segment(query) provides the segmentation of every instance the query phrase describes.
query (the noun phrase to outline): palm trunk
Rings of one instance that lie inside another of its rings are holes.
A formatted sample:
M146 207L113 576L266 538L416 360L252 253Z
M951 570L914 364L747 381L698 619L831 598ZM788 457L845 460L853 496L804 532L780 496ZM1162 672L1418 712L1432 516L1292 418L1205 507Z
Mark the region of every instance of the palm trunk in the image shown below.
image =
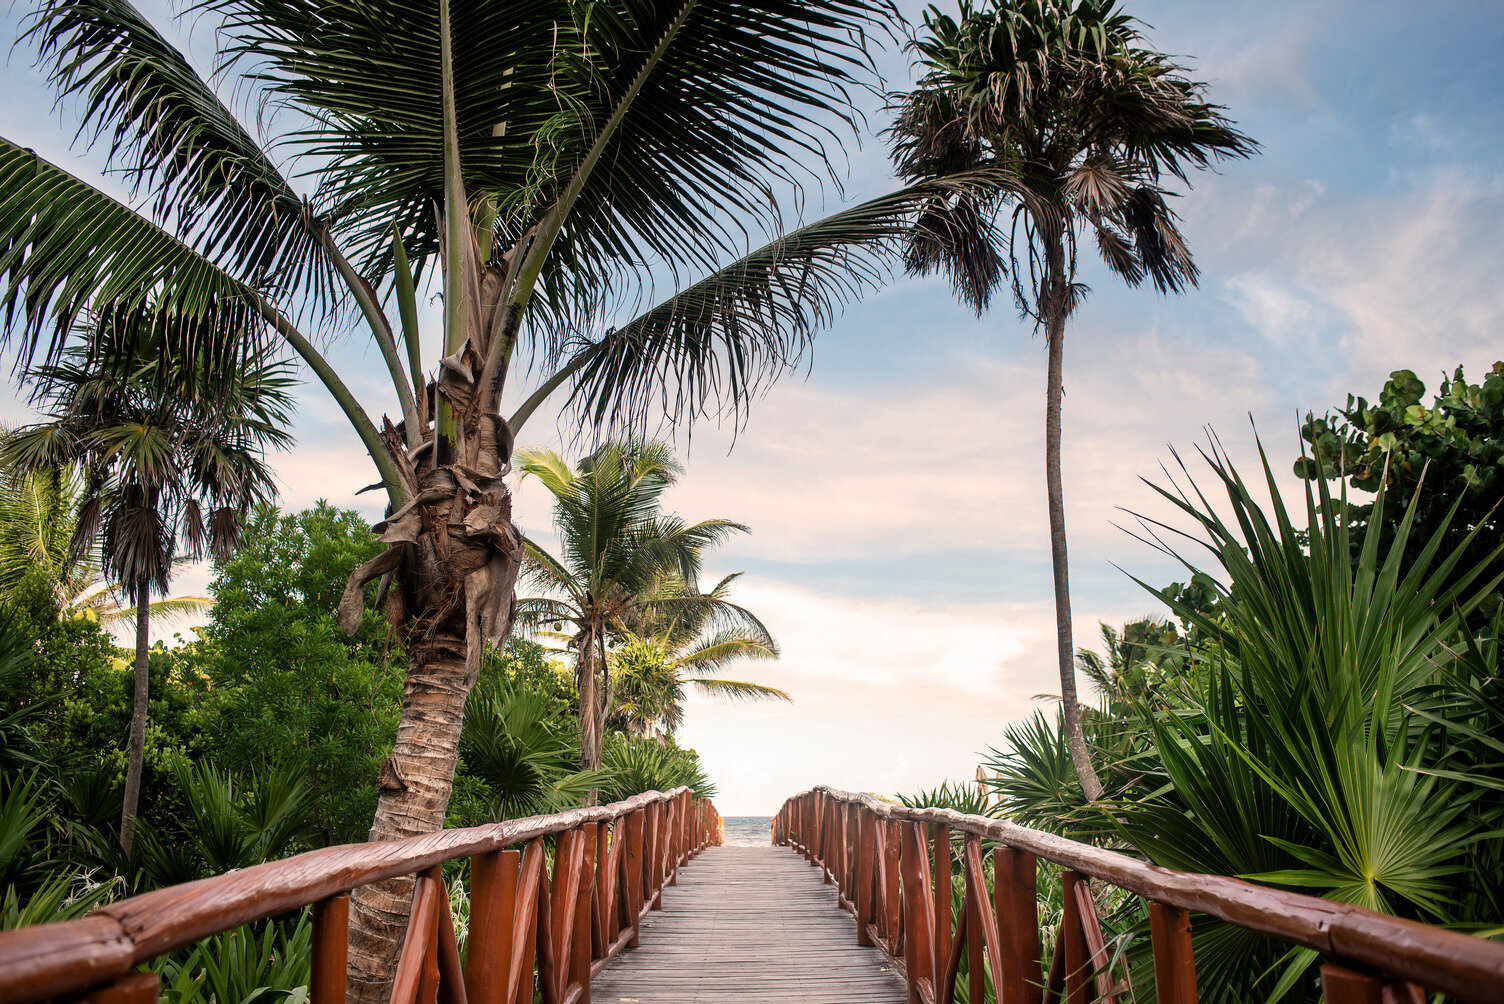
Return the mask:
M585 770L599 770L602 754L602 721L598 662L600 628L592 625L581 640L577 671L577 684L579 704L581 767ZM592 788L588 798L588 804L594 804L597 792Z
M1061 419L1063 384L1063 345L1070 300L1062 239L1058 234L1047 238L1044 309L1048 356L1045 459L1057 636L1057 651L1064 723L1068 747L1086 798L1093 802L1101 796L1102 786L1093 767L1084 734L1076 687L1064 504L1061 470Z
M351 632L360 624L366 582L392 572L394 580L384 599L384 611L408 638L409 665L395 744L380 773L378 805L370 832L371 841L399 839L442 829L456 769L465 702L478 674L485 644L502 645L511 632L514 589L522 557L521 542L511 522L511 501L502 473L507 453L484 423L478 438L460 444L471 463L433 466L425 455L415 467L415 500L377 526L387 550L353 572L340 606L341 623ZM410 911L413 880L407 877L358 888L352 892L348 960L348 1000L355 1004L386 1004ZM402 443L389 433L394 455Z
M409 665L395 747L380 772L378 805L369 837L371 841L399 839L442 829L454 777L464 706L470 685L464 660L453 658L454 640L450 644L415 645ZM390 997L396 949L404 938L413 888L411 876L356 888L352 893L348 956L348 991L353 1001L384 1002Z
M136 650L134 674L133 704L126 779L120 827L120 844L125 855L129 856L133 841L144 760L144 744L148 713L149 681L149 586L144 580L138 586L136 592Z

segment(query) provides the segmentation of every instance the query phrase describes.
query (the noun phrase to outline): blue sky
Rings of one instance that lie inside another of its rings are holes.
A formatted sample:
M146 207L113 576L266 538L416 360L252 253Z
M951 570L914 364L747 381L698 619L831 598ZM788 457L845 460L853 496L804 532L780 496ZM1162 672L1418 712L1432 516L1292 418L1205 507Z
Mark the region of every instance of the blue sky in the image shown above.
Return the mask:
M1391 369L1414 368L1428 384L1461 362L1475 375L1504 355L1504 254L1498 234L1504 217L1504 6L1479 3L1127 3L1159 48L1183 55L1263 152L1199 179L1178 205L1202 271L1201 287L1173 300L1123 287L1089 260L1082 275L1094 292L1074 321L1066 345L1065 475L1078 644L1094 643L1097 621L1119 622L1153 607L1115 564L1153 582L1175 578L1175 568L1115 527L1127 510L1163 514L1141 477L1156 477L1172 446L1189 453L1213 427L1241 461L1251 457L1250 414L1283 472L1294 454L1297 415L1341 403L1350 391L1374 396ZM747 668L746 675L790 690L793 706L693 706L682 736L704 753L728 814L771 813L785 796L815 783L885 792L972 775L979 752L1056 688L1042 469L1043 345L1003 302L982 319L958 307L941 280L902 280L851 307L818 340L808 371L780 382L756 407L732 450L730 430L695 429L687 478L670 500L687 517L726 516L750 523L754 532L715 555L712 572L745 570L740 599L763 614L785 647L781 663ZM305 388L295 451L278 459L286 505L303 506L320 497L357 507L354 490L371 480L358 443L316 387ZM0 75L0 132L66 164L69 135L19 49ZM869 134L850 148L846 195L874 195L891 184L881 142ZM378 355L355 341L334 350L373 412L385 408ZM547 509L535 485L522 485L517 513L525 531L548 538ZM564 441L551 421L538 421L525 438L540 446ZM904 59L895 51L877 58L895 86L905 81ZM204 587L201 571L184 579L185 592ZM203 54L213 37L200 29L193 44Z

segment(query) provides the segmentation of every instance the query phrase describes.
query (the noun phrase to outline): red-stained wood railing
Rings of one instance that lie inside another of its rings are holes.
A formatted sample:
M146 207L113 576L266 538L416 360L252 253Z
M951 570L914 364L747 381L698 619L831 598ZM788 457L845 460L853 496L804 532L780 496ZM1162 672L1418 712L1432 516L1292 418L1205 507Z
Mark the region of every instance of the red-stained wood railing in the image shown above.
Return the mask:
M91 1004L153 1004L158 997L158 976L131 970L169 951L247 923L310 906L313 914L311 1004L344 1004L350 890L379 880L415 876L409 925L396 967L391 1004L533 1004L536 988L545 1004L589 1004L591 978L612 956L638 943L644 914L661 907L664 886L672 883L681 866L723 838L720 818L712 804L681 788L667 793L650 792L610 805L429 834L397 841L337 846L136 896L108 905L81 919L0 933L0 1004L80 997ZM467 960L462 964L441 869L444 862L470 860L470 910ZM544 852L547 837L555 842L551 868Z
M1157 1001L1167 1004L1192 1004L1198 1000L1189 915L1199 912L1322 953L1321 982L1324 998L1333 1004L1421 1004L1429 991L1467 1002L1504 1002L1504 944L1377 913L1362 908L1216 876L1172 871L1120 854L1000 820L932 808L909 808L869 796L820 787L789 799L773 821L773 842L800 852L838 887L841 904L855 915L857 944L881 946L908 981L910 1004L951 1004L964 955L970 1002L981 1003L989 974L1003 1004L1083 1004L1118 1000L1090 884L1094 880L1129 891L1148 901ZM1043 968L1036 894L1040 858L1062 866L1062 920L1049 970ZM951 875L953 842L959 840L965 903L952 929ZM991 843L993 888L987 888L983 841Z

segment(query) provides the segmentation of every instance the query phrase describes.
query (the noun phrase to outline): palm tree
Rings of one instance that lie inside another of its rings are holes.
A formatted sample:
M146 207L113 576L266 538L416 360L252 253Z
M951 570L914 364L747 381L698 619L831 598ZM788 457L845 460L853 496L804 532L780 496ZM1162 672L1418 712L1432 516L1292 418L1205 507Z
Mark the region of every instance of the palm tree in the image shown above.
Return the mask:
M1111 0L963 0L957 18L930 7L921 33L909 44L923 72L916 90L896 99L892 151L901 176L914 181L987 166L1013 174L1020 192L991 195L966 192L933 203L927 224L909 245L908 266L915 272L945 269L960 296L980 313L997 287L1009 285L1021 312L1045 333L1048 355L1045 459L1062 703L1072 758L1089 799L1101 793L1082 730L1074 676L1065 515L1060 466L1062 371L1066 321L1087 290L1075 280L1079 237L1090 235L1107 266L1131 286L1149 279L1162 294L1196 284L1198 272L1169 204L1167 183L1186 182L1189 169L1204 169L1215 159L1248 156L1256 149L1169 57L1147 47L1136 21Z
M47 584L61 616L86 616L108 627L134 623L137 613L134 605L124 605L102 579L96 546L90 546L80 555L72 543L85 488L80 471L75 465L21 472L4 463L4 452L0 448L0 599L12 595L27 580L37 576ZM147 612L153 620L207 612L212 606L212 597L180 596L151 601ZM0 433L0 444L9 438L9 432Z
M84 483L70 540L74 556L97 547L103 575L135 605L135 675L127 770L119 842L125 855L130 853L143 766L148 694L149 625L152 593L167 594L175 561L209 554L223 560L237 547L242 517L251 505L271 499L276 492L263 456L266 446L286 446L290 380L282 364L253 356L235 371L184 366L155 328L132 316L123 325L100 319L88 347L71 348L61 362L35 370L38 402L47 410L46 421L17 430L4 445L4 461L24 476L77 467Z
M787 692L755 682L724 679L720 674L740 659L777 659L780 650L765 626L751 612L727 600L730 586L741 573L726 576L705 594L690 593L678 578L668 577L638 608L638 623L629 628L608 659L614 679L614 707L608 710L608 720L616 718L628 733L639 736L672 735L682 723L687 687L717 701L792 701Z
M859 124L847 95L871 78L868 40L891 30L895 12L885 0L604 0L595 3L440 0L428 5L237 0L185 9L213 19L221 63L208 78L127 0L41 0L25 34L61 95L78 97L84 143L100 143L139 202L132 206L10 140L0 139L0 312L30 352L56 352L82 310L142 309L198 327L196 350L230 365L248 341L279 340L295 350L342 411L373 461L391 513L376 529L389 550L355 571L341 607L345 624L357 624L367 581L382 579L382 611L408 639L409 669L397 739L384 767L371 839L393 839L441 827L452 783L464 704L484 647L509 635L513 588L523 555L504 475L520 429L556 391L583 420L602 426L730 412L739 419L768 379L788 369L840 305L884 279L920 209L941 193L1013 183L994 171L921 182L785 232L775 206L796 204L810 169ZM355 892L350 984L356 1001L384 999L410 896L410 881L393 879ZM320 333L356 330L371 338L390 378L392 420L373 421L318 343ZM420 333L416 298L426 280L443 292L442 332ZM236 93L267 134L264 142L243 124L228 96ZM634 317L622 305L653 303L665 278L677 291ZM779 234L749 253L754 234ZM502 395L521 401L505 419Z
M671 577L687 584L683 592L693 595L704 549L747 527L717 518L691 524L660 512L661 496L683 472L666 444L611 440L580 463L577 470L551 450L523 450L519 455L523 476L536 476L554 497L555 524L561 544L560 557L550 555L531 540L525 541L528 580L558 598L539 597L519 602L519 615L531 623L568 623L573 630L568 643L575 656L579 706L581 767L599 770L606 713L612 699L607 646L640 619L674 607L686 607L699 600L658 595L662 581Z

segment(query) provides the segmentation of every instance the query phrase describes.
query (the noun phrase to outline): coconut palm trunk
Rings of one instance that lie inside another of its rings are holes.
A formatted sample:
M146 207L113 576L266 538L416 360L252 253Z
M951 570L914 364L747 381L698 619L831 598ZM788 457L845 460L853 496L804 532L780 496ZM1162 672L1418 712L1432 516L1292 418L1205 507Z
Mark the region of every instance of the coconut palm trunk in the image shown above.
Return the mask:
M144 761L144 746L148 712L149 686L149 632L150 606L149 583L144 580L137 585L136 608L135 654L132 716L129 743L127 771L120 827L120 843L123 851L128 857L132 847Z
M581 768L585 770L598 770L601 762L603 737L601 696L599 683L603 660L604 632L601 624L592 623L580 639L577 667L577 682L579 706Z
M1057 639L1057 653L1063 713L1068 747L1086 798L1093 802L1102 795L1102 786L1092 764L1084 734L1076 684L1068 563L1068 550L1061 466L1064 329L1070 306L1070 290L1065 271L1065 250L1058 229L1047 237L1043 307L1048 356L1045 425L1045 464Z

